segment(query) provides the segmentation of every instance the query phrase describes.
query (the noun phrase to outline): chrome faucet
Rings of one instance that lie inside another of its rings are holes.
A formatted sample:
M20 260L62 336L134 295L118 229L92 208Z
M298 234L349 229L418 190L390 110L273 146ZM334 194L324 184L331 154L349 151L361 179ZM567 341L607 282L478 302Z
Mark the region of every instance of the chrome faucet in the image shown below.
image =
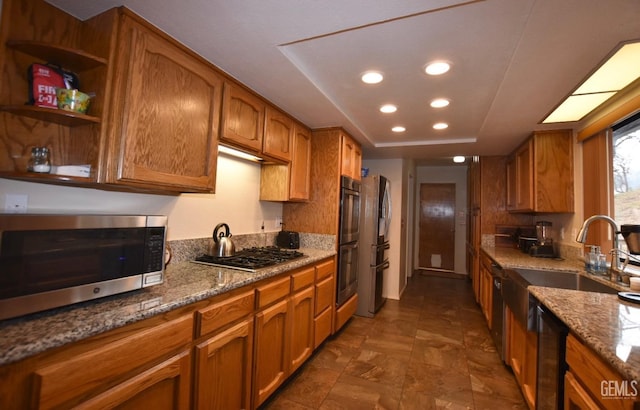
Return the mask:
M612 229L613 243L613 248L611 251L612 259L609 272L611 281L619 283L623 285L629 286L629 275L624 272L626 266L626 262L623 266L620 261L620 255L621 251L619 246L620 244L618 237L620 233L616 222L610 217L606 215L594 215L585 220L577 236L576 241L583 244L585 243L589 227L591 223L597 220L603 220L609 223Z

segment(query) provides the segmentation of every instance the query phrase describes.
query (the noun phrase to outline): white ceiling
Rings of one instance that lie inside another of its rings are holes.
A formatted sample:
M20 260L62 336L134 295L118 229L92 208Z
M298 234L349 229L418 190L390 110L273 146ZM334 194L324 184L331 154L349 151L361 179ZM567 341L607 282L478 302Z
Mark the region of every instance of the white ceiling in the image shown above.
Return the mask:
M539 125L540 121L622 42L640 39L640 0L402 0L128 0L47 0L78 18L85 19L114 6L125 5L310 127L342 126L363 144L364 158L413 158L421 161L464 155L500 155L511 152L532 130L550 128ZM426 62L442 59L452 62L452 71L441 77L428 77L423 70ZM360 73L373 68L384 73L385 79L381 84L367 86L359 81ZM451 106L440 110L431 109L428 104L433 97L445 97L451 99ZM378 111L379 105L390 102L399 106L397 113L384 115ZM443 131L432 130L432 123L446 121L450 127ZM402 135L392 134L390 127L403 124L408 130ZM560 124L564 129L576 124Z

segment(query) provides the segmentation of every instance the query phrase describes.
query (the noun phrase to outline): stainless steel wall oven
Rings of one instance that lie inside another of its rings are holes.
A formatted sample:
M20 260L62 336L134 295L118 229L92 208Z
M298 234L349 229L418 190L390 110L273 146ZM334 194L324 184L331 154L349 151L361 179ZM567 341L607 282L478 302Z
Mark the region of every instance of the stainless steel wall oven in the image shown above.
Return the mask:
M0 214L0 319L4 319L133 290L162 283L164 279L164 256L166 239L167 217L161 216L98 215Z

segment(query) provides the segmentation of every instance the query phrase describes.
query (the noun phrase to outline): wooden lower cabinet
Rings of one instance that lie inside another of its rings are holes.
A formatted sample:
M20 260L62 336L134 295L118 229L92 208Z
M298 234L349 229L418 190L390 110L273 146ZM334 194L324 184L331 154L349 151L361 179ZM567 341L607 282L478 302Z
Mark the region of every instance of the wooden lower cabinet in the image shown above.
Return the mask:
M47 352L0 367L0 409L53 409L72 408L85 409L108 408L131 409L254 409L261 405L288 377L310 357L316 347L333 332L335 257L220 295Z
M253 349L253 316L197 345L195 351L194 409L251 409L251 384Z
M107 409L116 408L122 410L136 410L141 408L174 410L179 409L189 409L191 356L187 350L145 371L94 397L75 406L74 409Z
M100 339L96 339L85 347L80 343L67 351L62 351L50 361L40 366L36 364L32 374L34 384L32 392L31 407L39 409L68 408L100 408L119 405L123 408L135 408L142 405L151 408L185 409L189 407L190 383L190 357L188 347L192 337L192 315L186 315L148 329L140 330L100 345ZM161 397L164 405L156 407L157 397ZM179 349L180 353L171 355Z
M567 371L565 374L564 383L564 408L568 410L599 410L600 406L593 400L589 394L580 384L573 375L571 371Z
M290 346L290 359L289 370L291 374L310 357L315 347L314 340L314 287L307 287L307 288L295 294L291 297L290 337L291 341Z
M284 299L256 314L255 325L254 375L253 379L254 407L259 406L282 384L288 375L289 366L287 353L288 349L288 333L289 299Z
M537 361L537 334L532 331L528 331L526 325L521 324L514 316L510 309L506 307L507 351L506 361L512 370L529 408L535 409L536 389Z
M565 409L610 409L631 410L640 408L640 387L637 380L631 380L622 376L618 371L614 369L589 347L584 344L571 332L567 337L565 358L569 369L565 375L565 393L564 397Z

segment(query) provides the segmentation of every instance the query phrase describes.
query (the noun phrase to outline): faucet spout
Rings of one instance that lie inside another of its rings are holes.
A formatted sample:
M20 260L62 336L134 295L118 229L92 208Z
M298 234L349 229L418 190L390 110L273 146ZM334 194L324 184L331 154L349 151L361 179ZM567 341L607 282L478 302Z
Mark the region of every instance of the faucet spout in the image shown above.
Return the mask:
M623 267L620 262L620 251L618 235L620 232L617 223L610 217L606 215L593 215L585 220L575 240L580 243L585 243L589 227L591 223L597 220L602 220L608 222L612 229L613 247L611 251L612 259L610 267L610 272L612 280L625 282L622 278L626 264Z

